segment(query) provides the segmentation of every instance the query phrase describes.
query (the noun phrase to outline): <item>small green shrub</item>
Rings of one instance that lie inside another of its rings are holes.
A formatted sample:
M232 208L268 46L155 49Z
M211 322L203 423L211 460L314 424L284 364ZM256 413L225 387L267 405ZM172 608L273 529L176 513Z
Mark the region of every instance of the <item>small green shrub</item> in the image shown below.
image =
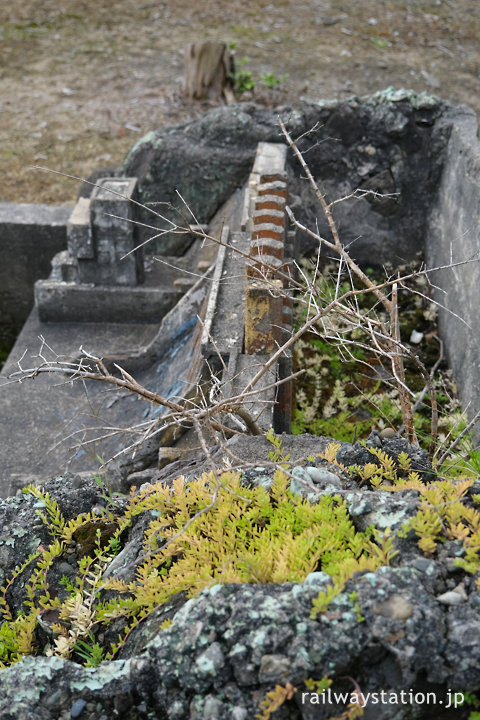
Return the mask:
M272 72L267 73L259 75L260 82L268 87L268 88L273 89L280 86L287 80L288 74L284 74L280 77Z
M238 62L238 66L230 76L234 91L240 94L254 89L256 84L252 72L244 67L249 63L248 57L244 57Z
M252 71L246 68L250 61L248 57L242 57L236 64L230 78L234 91L239 94L254 90L257 84L257 81ZM277 88L284 83L289 75L285 74L279 77L273 71L268 73L260 74L258 78L258 82L271 89ZM228 48L233 52L236 48L236 42L230 42Z

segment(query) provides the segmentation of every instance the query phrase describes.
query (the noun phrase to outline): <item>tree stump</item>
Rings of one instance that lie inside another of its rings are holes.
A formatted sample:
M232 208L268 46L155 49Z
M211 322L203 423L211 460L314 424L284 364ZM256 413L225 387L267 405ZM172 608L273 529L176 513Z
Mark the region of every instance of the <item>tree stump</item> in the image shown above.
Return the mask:
M199 43L188 44L185 48L185 93L188 98L198 100L219 100L222 94L229 102L233 97L231 86L232 59L226 43L207 41Z

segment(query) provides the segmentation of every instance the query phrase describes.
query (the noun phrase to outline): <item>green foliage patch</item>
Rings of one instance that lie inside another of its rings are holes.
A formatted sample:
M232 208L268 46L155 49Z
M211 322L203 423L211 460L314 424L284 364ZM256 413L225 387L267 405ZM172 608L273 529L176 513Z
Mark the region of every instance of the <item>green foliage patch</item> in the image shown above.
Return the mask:
M399 393L387 359L375 355L372 340L359 325L346 321L341 305L299 339L294 345L294 371L304 371L295 381L292 432L329 436L339 440L352 442L367 437L373 429L399 428L402 424ZM403 287L398 295L398 306L402 342L417 355L429 371L435 366L433 378L439 411L439 442L456 439L466 426L465 417L462 413L450 372L441 358L441 345L436 335L436 308L428 298L429 287L422 275L408 281L409 289ZM312 312L352 289L361 290L360 281L347 275L339 279L331 263L320 269L310 260L301 261L301 269L315 297L315 306L299 298L295 313L295 331L302 327ZM428 393L424 393L424 380L415 363L407 357L404 361L406 383L419 400L414 417L414 427L419 438L426 448L430 443L431 404ZM389 319L374 295L368 291L357 294L352 307L360 315L373 321L381 320L388 325ZM385 272L369 268L367 273L371 281L380 285L385 281ZM408 345L413 331L424 333L419 345Z
M203 588L219 583L265 583L302 582L309 573L321 569L333 578L336 592L340 591L345 579L359 569L374 569L387 560L372 531L359 532L354 528L343 500L339 497L326 496L313 505L288 491L289 477L282 469L277 469L270 492L258 487L242 487L240 473L222 472L220 489L210 473L187 484L181 476L169 487L158 483L131 495L122 516L109 515L103 521L116 527L107 537L98 526L98 519L86 513L67 523L54 499L41 489L30 486L25 490L42 500L45 508L37 511L52 537L51 545L28 558L0 590L0 610L4 619L0 628L0 667L8 666L27 654L52 654L94 666L104 659L112 659L127 637L141 621L179 592L195 597ZM149 517L143 540L143 562L137 567L135 580L129 582L103 576L120 549L122 534L139 514ZM77 574L73 581L63 578L60 583L61 593L52 588L52 569L74 539L90 528L94 534L93 552L79 559ZM25 588L24 606L15 616L8 605L8 593L29 565L33 568ZM40 618L53 614L55 619L51 627L52 639L45 650L37 646L35 630ZM117 642L106 648L98 639L108 626L119 618L123 619L123 630ZM219 492L212 504L215 488ZM283 453L279 444L275 452Z
M271 71L267 73L260 74L257 79L252 71L247 68L251 59L245 56L235 62L234 71L230 74L230 78L234 91L239 94L254 90L258 83L259 83L270 89L279 88L286 80L289 75L285 74L279 76ZM236 42L230 42L228 48L233 52L236 48ZM239 31L242 29L237 27L236 30Z

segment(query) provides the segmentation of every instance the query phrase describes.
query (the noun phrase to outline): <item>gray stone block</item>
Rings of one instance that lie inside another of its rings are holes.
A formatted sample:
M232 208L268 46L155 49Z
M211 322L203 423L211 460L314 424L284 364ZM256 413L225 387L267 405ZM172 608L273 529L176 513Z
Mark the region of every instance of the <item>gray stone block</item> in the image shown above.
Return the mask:
M90 221L90 198L80 197L68 221L67 228L68 248L73 257L84 259L94 259L94 253L93 242Z
M9 203L0 203L0 321L4 326L8 325L19 328L27 318L33 304L33 286L36 279L49 277L51 259L56 253L66 248L66 225L72 210L71 206L56 206Z
M134 205L131 201L135 195L137 178L101 178L94 189L89 203L90 223L93 255L83 254L79 258L79 278L82 283L94 282L99 285L114 285L133 286L142 281L143 264L141 250L134 253L135 241ZM90 257L96 259L96 266L88 265ZM78 212L85 214L86 208Z
M80 322L84 323L99 322L108 323L159 322L164 316L181 298L182 292L178 290L141 286L125 288L117 286L99 286L52 280L40 280L35 285L35 300L41 322Z

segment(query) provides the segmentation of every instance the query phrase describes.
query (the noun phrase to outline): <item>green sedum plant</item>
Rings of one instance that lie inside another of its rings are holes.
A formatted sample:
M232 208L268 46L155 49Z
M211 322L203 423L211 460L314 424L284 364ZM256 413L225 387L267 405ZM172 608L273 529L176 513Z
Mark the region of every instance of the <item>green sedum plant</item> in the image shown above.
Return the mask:
M460 540L465 555L456 562L465 572L476 574L480 571L480 512L467 497L473 478L438 479L426 483L412 470L409 456L403 452L394 460L385 451L371 447L372 463L343 469L372 489L391 492L413 489L419 493L419 511L396 535L387 528L383 533L372 527L361 533L354 527L343 498L324 494L315 505L289 491L289 458L280 438L272 432L267 435L272 446L271 459L277 465L270 490L260 487L243 486L241 474L230 469L204 475L188 483L180 476L169 486L161 484L147 485L127 498L116 515L108 512L100 519L86 512L67 522L55 500L41 488L30 486L24 490L37 498L37 513L49 531L50 542L26 558L0 588L0 667L10 666L27 654L57 655L93 667L115 655L138 625L179 592L190 598L217 583L267 583L302 582L309 573L320 570L331 576L331 583L313 600L311 618L328 612L330 602L344 590L346 582L357 572L373 571L390 563L396 554L395 537L415 533L421 550L430 556L444 540ZM139 520L144 528L141 558L134 577L130 581L108 576L107 570L124 545L126 530ZM85 553L78 560L75 577L54 581L56 564L80 538ZM15 613L7 601L13 588L23 588L23 606ZM37 629L50 617L50 639L45 646L39 644ZM334 464L340 443L331 443L319 457ZM359 622L364 619L357 595L353 590L347 597ZM102 641L111 626L119 631L117 640ZM264 711L285 696L279 690Z
M367 463L364 465L353 465L349 467L349 473L353 476L357 476L360 480L360 485L368 483L370 487L391 490L421 489L422 485L419 473L411 470L411 461L409 455L405 452L399 453L396 461L382 449L373 447L366 448L378 462Z
M473 484L473 478L463 478L454 480L440 479L419 488L421 498L419 510L415 517L404 524L401 534L405 537L412 529L418 537L418 547L429 556L434 553L438 544L450 540L459 540L464 548L464 556L456 561L457 565L473 575L480 571L480 511L465 502L465 498L469 489ZM480 580L476 583L480 588Z
M211 499L219 480L210 473L188 483L180 476L171 487L160 484L151 485L130 496L122 515L104 518L114 529L106 538L97 525L98 521L87 513L67 522L63 517L56 502L43 490L31 486L25 490L43 501L46 508L38 511L53 539L49 546L27 558L0 590L0 609L3 621L0 627L0 667L8 666L27 654L45 653L73 659L93 667L103 659L112 659L136 626L180 591L192 598L206 587L219 583L279 583L304 580L310 572L320 569L331 575L336 591L340 592L346 578L359 569L373 569L389 560L372 530L360 533L354 528L343 499L326 495L314 505L288 491L289 478L284 468L278 468L270 492L261 487L243 487L239 472L221 472L219 489L214 504ZM122 534L140 514L150 519L144 532L141 563L132 582L103 576L120 549ZM75 531L91 527L95 535L93 551L79 560L75 580L62 580L58 593L51 586L51 570L77 535ZM25 585L24 607L15 615L9 606L6 596L28 566L32 571ZM51 625L52 639L45 650L37 645L35 630L42 616L53 613L57 620ZM112 622L122 620L123 629L117 641L103 648L98 638ZM314 612L322 611L319 603ZM283 454L279 445L275 452Z

